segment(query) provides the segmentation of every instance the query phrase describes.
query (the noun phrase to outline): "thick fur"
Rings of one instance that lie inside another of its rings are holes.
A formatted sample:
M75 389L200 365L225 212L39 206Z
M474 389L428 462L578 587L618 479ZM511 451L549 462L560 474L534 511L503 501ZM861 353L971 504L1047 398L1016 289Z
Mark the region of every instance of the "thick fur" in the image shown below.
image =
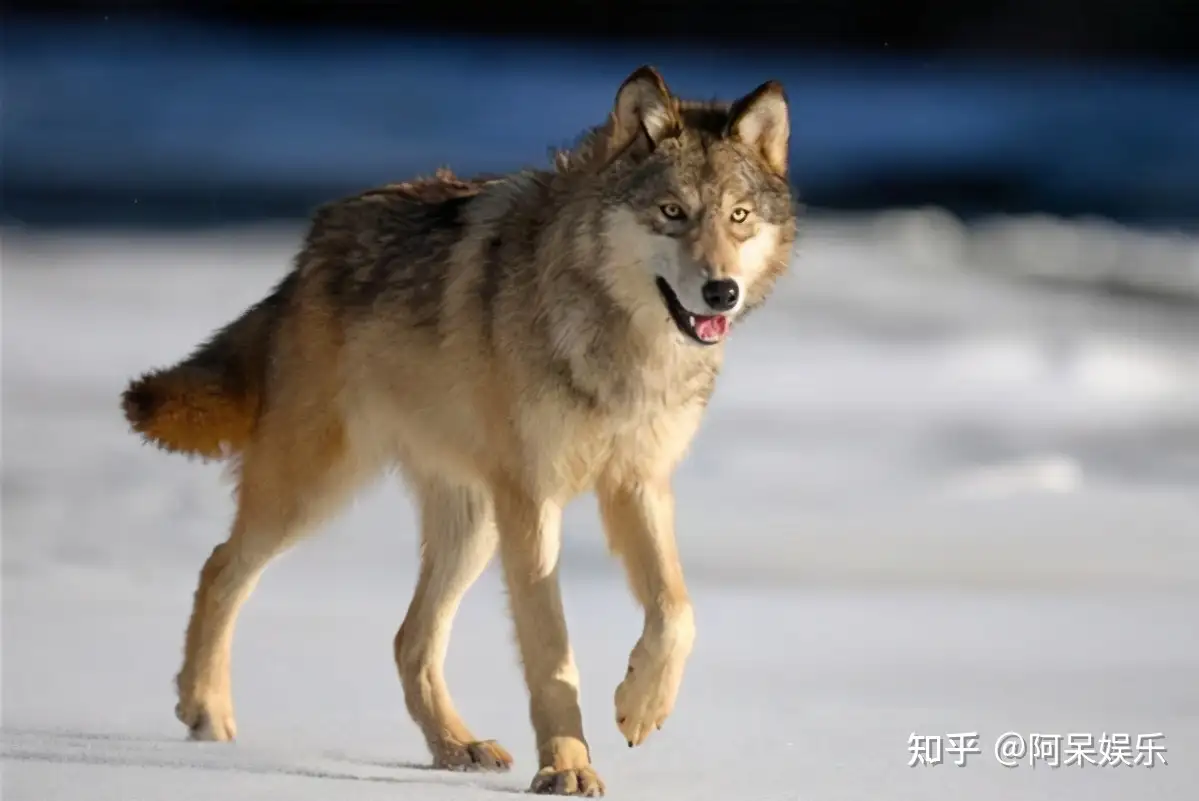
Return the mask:
M233 458L238 469L237 514L228 540L217 547L202 570L179 674L177 714L197 738L224 740L236 735L228 670L235 615L269 561L338 511L364 481L397 466L420 505L422 548L418 587L393 644L407 706L439 767L504 769L512 757L496 742L478 739L460 719L446 685L442 668L454 613L467 590L499 549L525 674L539 755L534 791L598 796L604 789L590 762L578 701L578 677L567 636L557 578L562 507L580 492L596 491L610 548L624 561L632 591L645 609L645 625L615 697L616 724L631 746L642 743L672 710L694 637L694 621L675 546L671 477L700 423L723 359L723 340L707 346L687 334L668 309L667 286L686 312L708 315L703 286L710 279L734 279L741 291L727 318L735 324L764 301L791 257L799 209L787 177L788 113L783 89L771 81L732 104L686 102L673 97L656 71L644 66L622 83L609 118L555 157L553 168L464 181L449 174L383 187L318 209L293 268L269 296L175 367L148 373L132 383L122 398L132 428L162 448L209 458Z

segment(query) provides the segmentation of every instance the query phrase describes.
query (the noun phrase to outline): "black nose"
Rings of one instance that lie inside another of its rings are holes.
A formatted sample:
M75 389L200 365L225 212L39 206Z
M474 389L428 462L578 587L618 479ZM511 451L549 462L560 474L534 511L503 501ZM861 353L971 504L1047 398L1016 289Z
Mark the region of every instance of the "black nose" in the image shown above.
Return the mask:
M733 279L720 279L706 282L702 287L701 293L704 300L712 310L723 312L735 307L739 298L739 284Z

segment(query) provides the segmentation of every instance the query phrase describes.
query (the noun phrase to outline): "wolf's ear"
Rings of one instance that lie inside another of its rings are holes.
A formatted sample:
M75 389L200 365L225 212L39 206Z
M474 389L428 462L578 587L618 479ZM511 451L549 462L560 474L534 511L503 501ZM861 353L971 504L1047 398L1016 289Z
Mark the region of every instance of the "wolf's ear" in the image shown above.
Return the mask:
M681 127L670 92L662 76L652 66L642 66L625 79L618 91L611 117L610 139L608 153L613 156L624 149L632 142L644 135L651 150L663 140L678 135Z
M772 80L764 83L752 92L734 103L730 111L727 136L735 138L759 152L769 167L780 176L787 175L790 126L788 102L781 83Z

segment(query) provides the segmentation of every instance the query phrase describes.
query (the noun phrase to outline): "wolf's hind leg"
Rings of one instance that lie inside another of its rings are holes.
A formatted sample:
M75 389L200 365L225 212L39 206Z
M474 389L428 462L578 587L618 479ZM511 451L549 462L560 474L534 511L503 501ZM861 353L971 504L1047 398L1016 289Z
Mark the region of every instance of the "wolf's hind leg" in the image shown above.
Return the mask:
M228 540L215 548L202 569L186 634L184 662L176 678L178 694L177 717L188 727L193 740L231 740L237 735L231 695L230 657L236 616L269 562L338 508L355 485L342 428L334 422L313 432L286 429L267 420L243 454L237 493L238 509Z
M484 490L429 480L417 481L421 513L421 568L414 596L394 642L395 658L409 712L424 734L436 767L463 770L508 770L513 759L496 741L478 741L458 716L444 677L444 664L454 616L467 590L478 578L495 552L497 539L491 500Z

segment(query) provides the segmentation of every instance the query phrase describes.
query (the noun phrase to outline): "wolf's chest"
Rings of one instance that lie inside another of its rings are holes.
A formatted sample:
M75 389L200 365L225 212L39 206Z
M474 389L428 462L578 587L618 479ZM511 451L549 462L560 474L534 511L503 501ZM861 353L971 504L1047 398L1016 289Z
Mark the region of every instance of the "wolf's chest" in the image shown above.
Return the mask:
M685 452L696 431L716 376L705 372L699 375L659 376L660 381L647 376L635 384L626 376L624 381L597 388L591 403L573 402L541 418L540 430L555 479L570 494L590 489L601 476L637 478L668 473Z
M669 408L655 406L631 407L627 415L580 415L564 420L548 450L554 454L553 463L556 481L570 495L594 488L598 480L635 482L669 474L685 453L699 425L704 409L703 404L693 403Z

